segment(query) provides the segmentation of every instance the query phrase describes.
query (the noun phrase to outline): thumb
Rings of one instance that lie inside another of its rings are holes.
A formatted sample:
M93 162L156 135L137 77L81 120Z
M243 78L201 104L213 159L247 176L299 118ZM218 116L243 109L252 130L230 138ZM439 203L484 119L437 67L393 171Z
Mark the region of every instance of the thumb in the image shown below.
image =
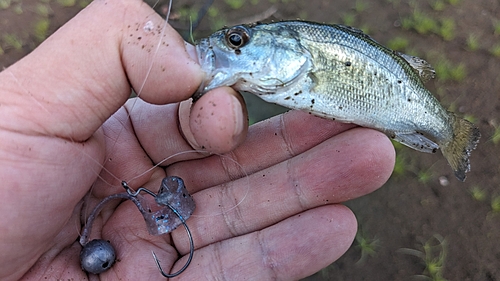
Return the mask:
M204 74L194 59L195 55L193 46L186 44L178 34L169 26L165 26L163 19L146 4L138 0L103 1L96 0L21 61L0 73L2 103L9 105L0 111L0 127L30 135L40 135L55 136L76 141L82 141L88 139L106 119L112 115L129 98L131 86L145 100L152 103L167 103L180 101L189 98L201 82Z

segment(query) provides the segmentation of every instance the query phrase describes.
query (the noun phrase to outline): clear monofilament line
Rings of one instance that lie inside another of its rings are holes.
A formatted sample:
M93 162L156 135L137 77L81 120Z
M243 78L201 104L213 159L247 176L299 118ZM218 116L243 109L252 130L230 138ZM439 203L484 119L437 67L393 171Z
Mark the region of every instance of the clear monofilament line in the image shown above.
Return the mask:
M199 215L193 215L193 217L211 217L223 214L235 209L245 200L248 195L250 188L250 183L249 176L242 165L232 158L228 156L222 154L216 153L211 154L206 157L214 157L216 156L229 161L238 166L241 172L244 176L247 182L246 184L246 190L243 198L238 201L234 206L232 206L226 210L223 210L219 212L214 214L203 215L197 214ZM186 151L183 151L175 153L167 157L156 164L142 173L132 178L128 181L131 181L144 175L150 172L154 169L160 166L165 162L174 157L185 154L192 153L203 154L207 154L207 151L203 150L190 150Z

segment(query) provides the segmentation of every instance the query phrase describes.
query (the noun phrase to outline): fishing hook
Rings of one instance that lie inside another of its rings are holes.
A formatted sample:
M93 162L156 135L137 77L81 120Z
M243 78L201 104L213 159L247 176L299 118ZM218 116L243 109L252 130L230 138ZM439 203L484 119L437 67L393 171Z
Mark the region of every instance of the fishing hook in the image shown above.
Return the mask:
M191 262L194 254L194 243L193 238L191 232L186 223L182 215L173 207L169 204L164 204L168 207L178 216L185 229L187 233L190 244L190 251L188 259L184 266L178 271L172 274L168 274L164 272L156 255L153 250L152 253L153 257L160 272L164 277L168 278L172 278L177 276L187 269ZM141 187L136 191L134 193L125 181L122 181L122 185L125 189L128 195L135 197L142 191L152 196L156 199L157 195L148 189Z
M192 235L186 223L186 219L191 215L195 207L194 201L187 191L181 178L177 177L167 177L163 179L161 187L157 194L143 187L134 192L124 180L122 184L127 193L122 193L111 195L105 198L93 209L81 234L80 241L82 248L80 255L80 259L82 268L89 273L98 274L103 272L110 268L114 264L116 256L115 251L109 241L99 239L89 240L93 222L106 203L114 199L122 199L131 200L137 207L145 219L148 230L152 235L159 235L173 231L178 225L182 224L187 232L190 245L190 250L187 262L180 270L174 273L170 274L164 272L156 255L152 250L152 254L156 264L163 277L170 278L177 276L187 269L192 260L194 253L194 243ZM153 213L148 206L142 206L148 204L142 196L140 196L140 192L146 193L152 196L160 209ZM180 220L178 221L174 220L172 213ZM167 209L161 206L169 207Z

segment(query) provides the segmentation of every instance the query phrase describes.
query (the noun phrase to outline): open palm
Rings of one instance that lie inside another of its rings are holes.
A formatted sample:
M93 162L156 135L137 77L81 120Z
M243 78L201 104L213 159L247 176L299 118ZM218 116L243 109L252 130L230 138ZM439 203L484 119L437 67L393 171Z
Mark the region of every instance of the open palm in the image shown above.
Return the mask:
M356 231L356 220L348 208L337 204L373 191L386 181L392 169L395 153L386 137L376 131L320 119L300 112L292 112L260 123L247 130L244 104L238 94L228 87L209 92L191 108L179 102L187 99L200 85L203 75L194 59L193 50L169 27L163 32L148 32L141 27L150 21L162 28L164 23L148 6L137 0L103 1L97 0L24 59L0 73L1 90L0 125L0 177L2 181L0 213L0 279L83 279L88 275L80 269L78 236L92 208L107 195L123 192L119 180L127 180L132 188L145 187L156 192L163 177L173 175L183 178L197 205L196 211L187 222L192 232L196 249L192 264L178 279L195 280L202 278L236 280L297 279L312 274L335 260L350 246ZM117 251L117 262L110 270L97 277L104 280L162 280L151 255L152 250L156 253L165 271L174 272L183 266L190 246L185 232L181 227L169 235L149 236L141 215L130 201L107 204L95 223L91 238L109 239ZM149 171L154 166L175 153L203 149L209 152L228 153L224 156L188 152L171 158ZM130 94L130 87L136 89L142 99L130 100L122 107ZM158 41L164 46L155 51Z

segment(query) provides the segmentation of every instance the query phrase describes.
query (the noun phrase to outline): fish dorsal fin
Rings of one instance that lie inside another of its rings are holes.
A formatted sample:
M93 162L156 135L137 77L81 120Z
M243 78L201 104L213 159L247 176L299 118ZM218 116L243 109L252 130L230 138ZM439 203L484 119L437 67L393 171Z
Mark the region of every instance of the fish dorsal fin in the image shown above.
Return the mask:
M406 60L419 76L422 81L424 83L435 77L435 71L433 67L426 61L425 60L418 57L412 56L402 53L395 51L395 53L401 57Z
M372 41L375 42L377 42L370 36L360 29L354 27L341 24L337 24L337 26L352 33L356 34L361 37Z

